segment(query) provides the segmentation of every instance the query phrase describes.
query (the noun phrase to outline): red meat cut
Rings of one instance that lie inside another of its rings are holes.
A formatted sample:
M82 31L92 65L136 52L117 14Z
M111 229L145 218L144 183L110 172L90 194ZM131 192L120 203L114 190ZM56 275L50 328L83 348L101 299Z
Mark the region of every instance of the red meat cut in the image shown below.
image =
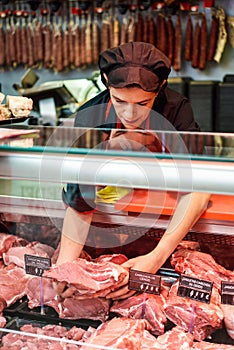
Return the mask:
M210 343L208 342L203 341L199 342L196 342L191 349L198 350L233 350L234 348L234 346L232 345Z
M152 349L167 350L189 350L193 344L193 337L191 333L186 332L179 327L173 327L172 329L168 331L164 334L157 337L157 339L156 343Z
M148 323L144 320L135 320L128 318L113 318L113 319L104 323L100 325L94 333L89 337L85 343L85 344L90 346L82 346L80 350L92 350L96 348L91 345L96 345L110 347L119 349L130 350L140 350L144 332L144 330L148 328Z
M67 262L57 266L52 267L48 270L44 272L43 276L51 278L59 282L66 282L71 291L71 294L65 296L70 298L73 294L77 299L82 298L84 299L98 297L104 297L111 291L117 289L128 275L128 271L119 265L111 262L95 262L89 261L79 258L72 262ZM62 296L63 297L65 295L66 291Z
M148 321L152 328L152 333L156 335L164 334L164 326L167 321L164 310L164 306L166 302L166 300L162 294L158 295L142 293L119 301L115 301L110 309L110 311L117 314L121 316L135 319L139 319L143 318Z
M19 350L26 349L49 350L76 350L81 347L78 345L70 344L65 342L55 341L50 340L41 338L27 336L22 334L16 334L10 333L3 336L2 341L3 346L0 348L3 350ZM47 325L43 327L38 327L31 324L26 324L19 329L23 332L42 335L55 337L61 339L70 339L76 341L80 341L85 333L85 330L74 326L69 330L62 326L56 325Z
M193 335L196 340L200 341L205 339L217 329L222 328L223 314L220 305L220 296L216 288L213 286L210 302L209 304L204 303L187 298L179 296L177 294L179 282L177 282L171 287L167 301L166 299L165 313L168 319L178 326L179 326L186 331L190 331Z
M11 305L16 301L21 298L25 295L25 290L27 282L30 277L25 273L24 269L23 269L12 264L4 268L0 269L0 297L4 299L6 301L7 307Z
M190 250L186 249L180 249L173 254L171 259L171 263L177 272L188 275L198 278L211 281L213 282L215 287L219 290L221 289L221 281L234 281L234 272L230 271L226 269L222 266L217 263L210 254Z

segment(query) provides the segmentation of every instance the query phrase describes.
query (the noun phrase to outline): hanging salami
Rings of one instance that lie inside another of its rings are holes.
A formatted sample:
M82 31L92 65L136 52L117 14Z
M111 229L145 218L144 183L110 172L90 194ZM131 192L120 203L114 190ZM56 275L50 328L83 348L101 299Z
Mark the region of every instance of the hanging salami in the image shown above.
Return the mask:
M5 64L5 33L3 27L2 22L1 20L0 29L0 45L1 43L0 52L0 66L4 66Z
M186 26L185 37L185 60L187 61L191 61L192 59L192 53L193 35L193 25L191 15L189 14Z
M171 62L171 64L173 64L174 54L175 35L175 32L173 22L171 17L169 14L167 22L168 43L168 51L167 55Z
M149 30L149 35L148 42L154 45L155 45L155 24L153 16L151 15L148 22Z
M87 65L91 65L93 62L93 57L92 50L93 46L92 39L92 24L91 15L89 12L86 24L85 39L85 47L86 59L86 63Z
M33 67L35 62L34 63L34 58L33 41L33 35L32 26L31 22L29 22L27 28L27 33L26 37L27 39L28 55L28 67Z
M198 68L201 70L204 70L206 66L207 58L207 26L206 17L204 13L202 13L201 25L201 29L200 46L200 51Z
M120 38L119 40L120 34L120 25L119 20L117 15L114 17L113 26L112 38L111 42L113 47L118 46L120 41L119 42Z
M180 15L178 12L177 17L175 31L175 39L174 52L173 67L175 71L180 71L181 69L181 55L182 35L181 20Z
M216 12L214 13L213 11L211 22L211 27L209 37L209 44L207 56L207 60L210 62L213 61L217 45L218 33L219 28L218 21L216 14Z
M140 41L139 42L143 40L142 36L143 30L143 17L141 12L138 12L138 15L136 25L136 41Z
M100 34L98 20L96 16L95 17L93 23L92 29L93 45L93 63L96 64L98 63L99 54L100 50Z
M192 59L192 67L194 68L198 68L199 61L200 47L200 43L201 29L199 20L199 16L198 16L196 21L194 37L193 42Z

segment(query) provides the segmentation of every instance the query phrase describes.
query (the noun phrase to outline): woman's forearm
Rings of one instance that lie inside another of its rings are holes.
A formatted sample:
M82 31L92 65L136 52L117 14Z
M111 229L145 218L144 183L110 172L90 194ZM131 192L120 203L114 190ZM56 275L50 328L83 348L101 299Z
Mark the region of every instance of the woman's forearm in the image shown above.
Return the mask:
M72 261L79 257L86 241L88 234L93 215L93 213L84 214L80 213L69 207L66 211L63 224L61 239L59 254L56 264L60 264L67 261Z
M158 244L154 250L150 254L160 268L163 264L175 249L180 242L194 225L206 209L210 198L210 194L204 193L199 193L191 193L181 196L180 200L169 224L163 236Z

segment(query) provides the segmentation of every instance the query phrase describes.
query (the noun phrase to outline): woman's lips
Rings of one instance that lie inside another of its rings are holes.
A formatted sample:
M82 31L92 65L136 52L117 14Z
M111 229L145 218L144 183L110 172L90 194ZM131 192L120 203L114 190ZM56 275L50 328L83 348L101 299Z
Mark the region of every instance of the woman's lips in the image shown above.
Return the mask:
M139 119L131 120L124 119L124 123L130 125L134 125L139 124Z

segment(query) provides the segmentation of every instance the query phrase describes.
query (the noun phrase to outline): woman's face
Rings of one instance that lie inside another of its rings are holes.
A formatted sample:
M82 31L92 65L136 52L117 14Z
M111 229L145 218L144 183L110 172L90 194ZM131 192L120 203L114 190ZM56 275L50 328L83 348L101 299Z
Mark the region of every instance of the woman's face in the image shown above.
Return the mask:
M131 87L119 88L109 87L110 94L112 102L118 117L124 126L128 129L135 129L141 127L142 123L146 120L153 105L155 98L158 94L157 92L148 92L144 90L139 87Z

